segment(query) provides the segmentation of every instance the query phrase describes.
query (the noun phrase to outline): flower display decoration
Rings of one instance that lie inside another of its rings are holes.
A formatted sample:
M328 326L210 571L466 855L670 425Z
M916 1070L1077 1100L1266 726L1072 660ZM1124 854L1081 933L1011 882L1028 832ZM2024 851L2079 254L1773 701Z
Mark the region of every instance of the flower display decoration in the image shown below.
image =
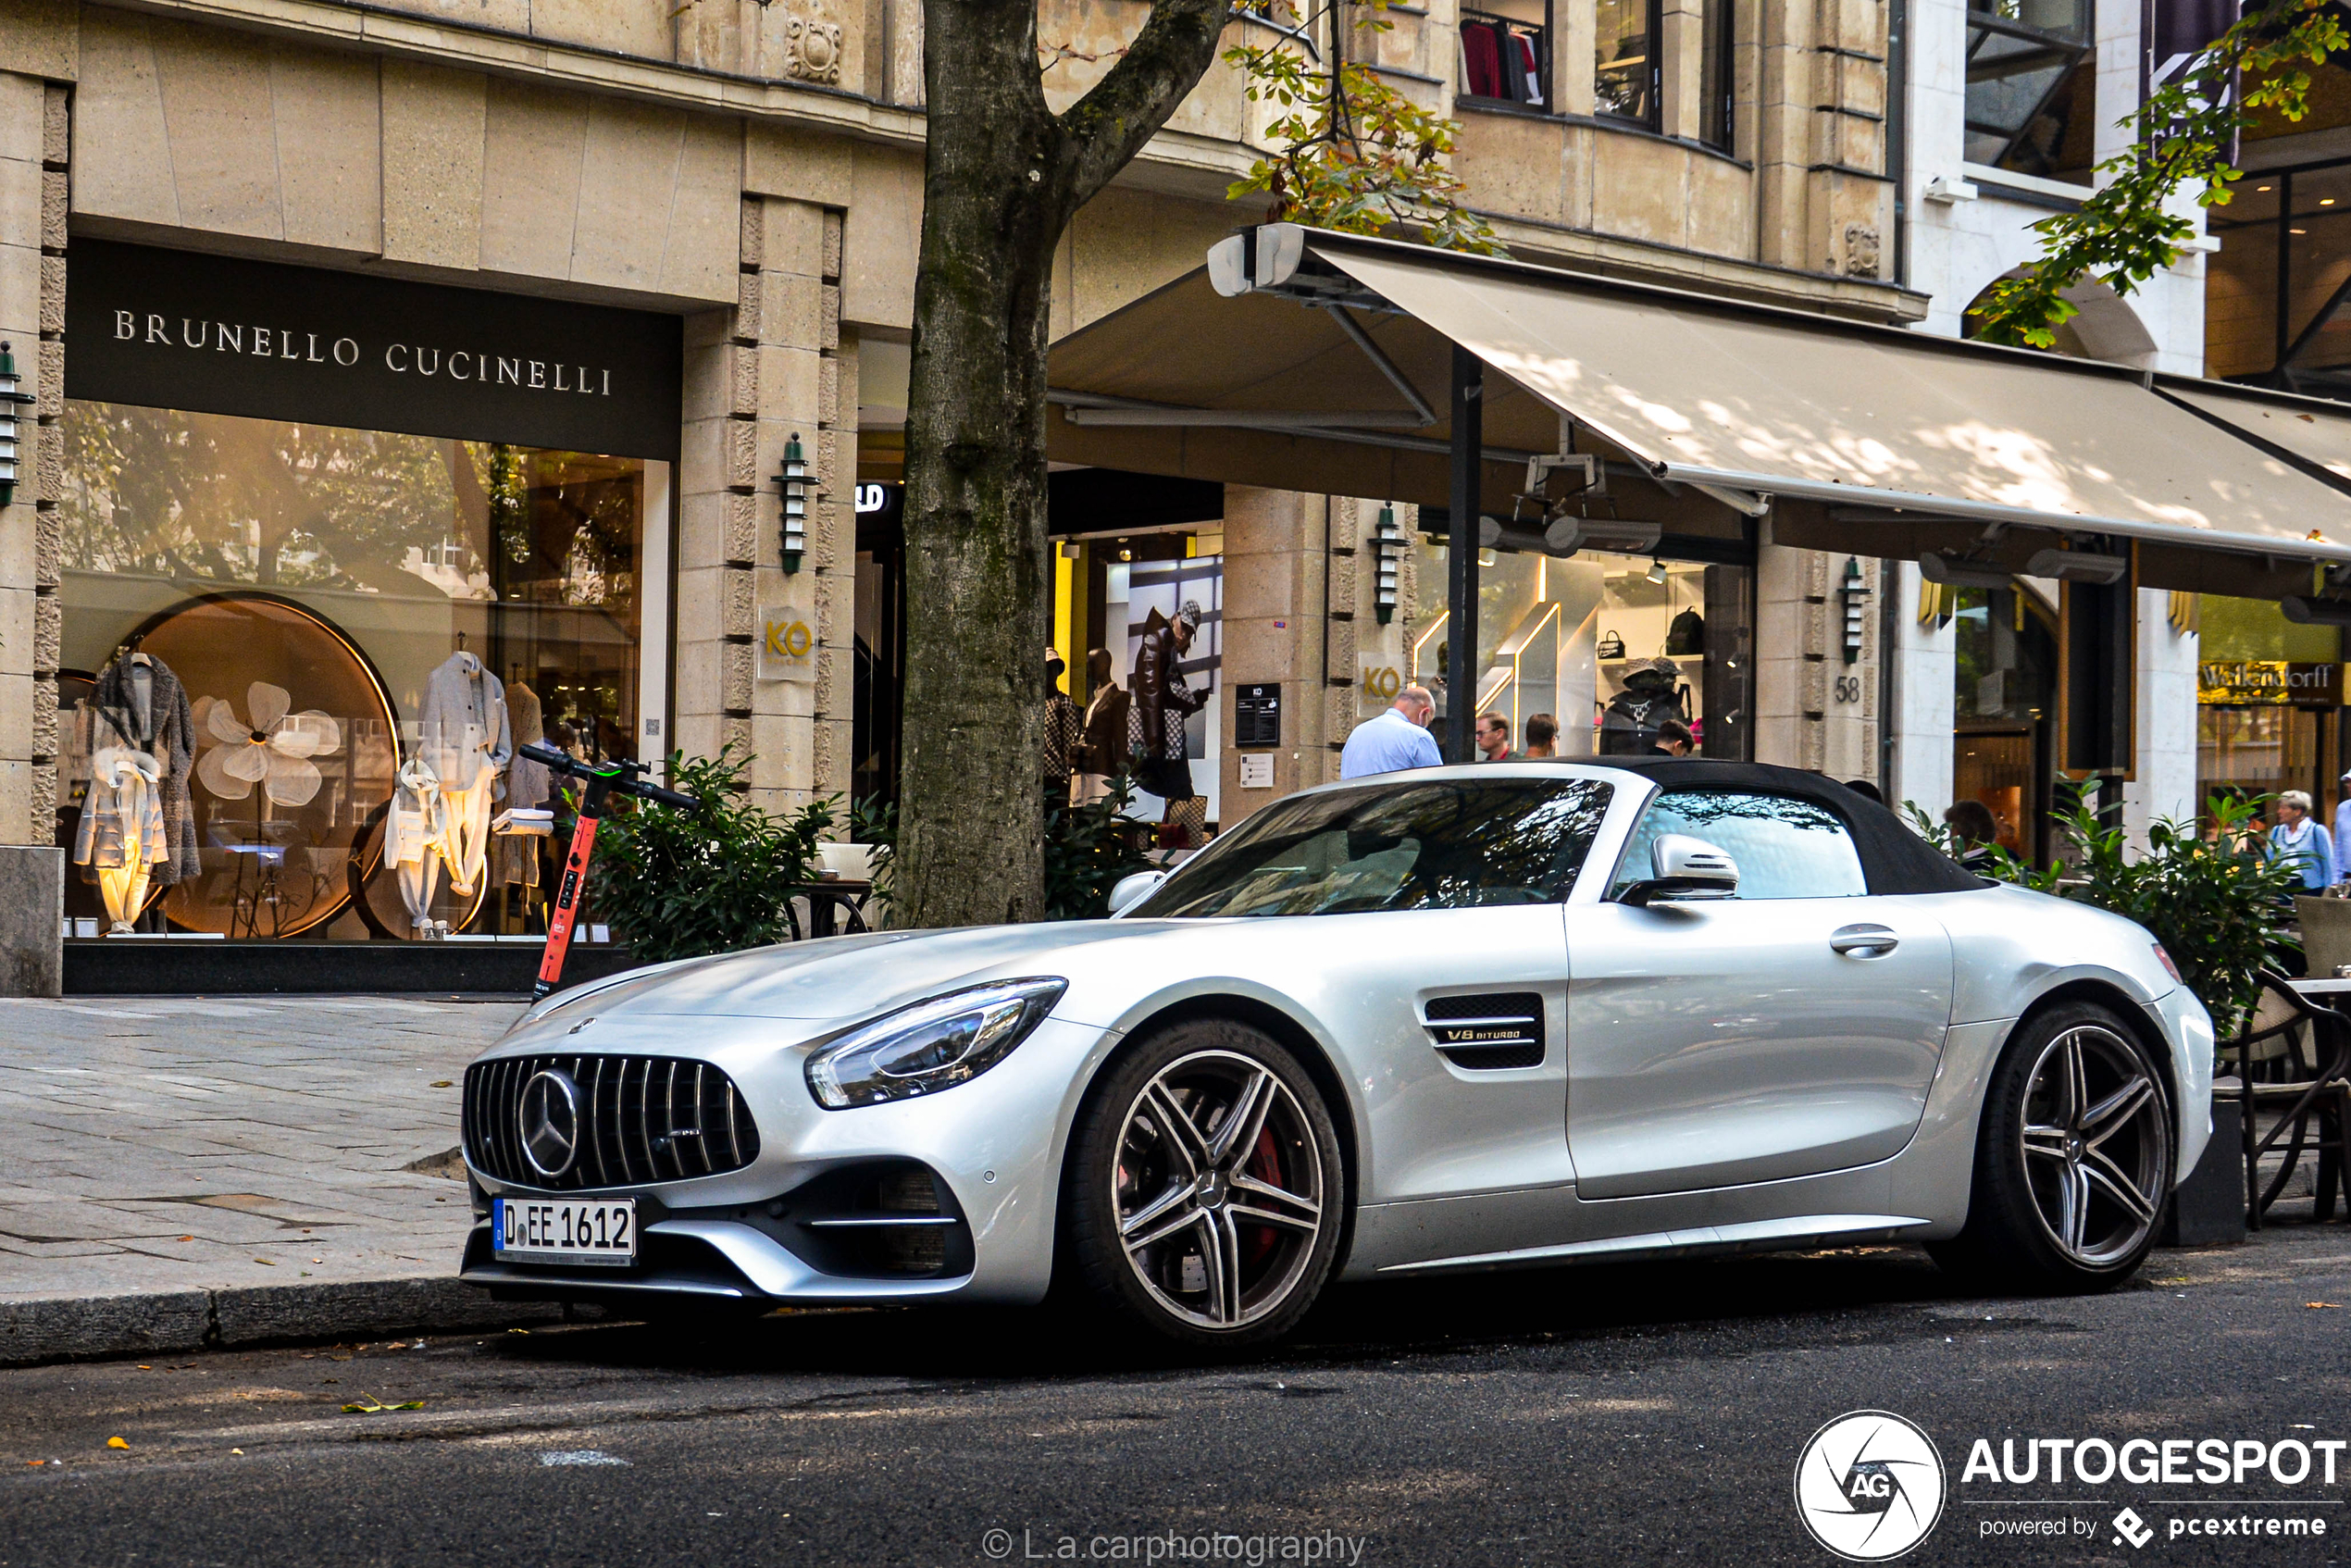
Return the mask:
M273 684L255 680L246 692L250 725L241 722L230 702L210 696L200 700L193 716L198 729L216 742L196 763L196 778L213 795L224 800L248 799L258 782L271 804L295 809L311 802L322 784L322 775L311 758L331 754L341 748L342 737L336 721L321 710L291 711L291 693Z

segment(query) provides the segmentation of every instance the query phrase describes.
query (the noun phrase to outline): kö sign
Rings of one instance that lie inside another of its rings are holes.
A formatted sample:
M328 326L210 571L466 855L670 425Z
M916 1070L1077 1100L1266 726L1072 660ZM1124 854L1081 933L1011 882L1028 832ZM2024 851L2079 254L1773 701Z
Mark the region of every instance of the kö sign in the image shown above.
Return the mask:
M70 263L67 394L71 398L641 457L674 458L679 440L683 330L677 317L93 241L76 244Z

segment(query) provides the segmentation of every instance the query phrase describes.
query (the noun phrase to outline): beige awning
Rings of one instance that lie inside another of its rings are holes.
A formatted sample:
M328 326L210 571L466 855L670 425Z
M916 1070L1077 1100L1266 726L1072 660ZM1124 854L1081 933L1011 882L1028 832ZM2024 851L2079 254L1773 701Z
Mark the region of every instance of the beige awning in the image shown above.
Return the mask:
M2306 470L2351 484L2351 411L2342 404L2294 394L2246 388L2221 382L2167 376L2157 378L2156 389L2167 397L2272 451L2304 466Z
M1855 524L2009 525L2251 553L2276 561L2351 561L2351 496L2154 391L2140 372L1375 240L1271 225L1257 231L1238 279L1228 252L1217 280L1250 291L1225 298L1199 273L1075 332L1051 352L1055 457L1206 478L1444 504L1449 345L1459 342L1488 366L1486 506L1506 504L1525 453L1556 451L1562 415L1678 493L1810 501L1809 514ZM2351 472L2351 419L2330 432Z

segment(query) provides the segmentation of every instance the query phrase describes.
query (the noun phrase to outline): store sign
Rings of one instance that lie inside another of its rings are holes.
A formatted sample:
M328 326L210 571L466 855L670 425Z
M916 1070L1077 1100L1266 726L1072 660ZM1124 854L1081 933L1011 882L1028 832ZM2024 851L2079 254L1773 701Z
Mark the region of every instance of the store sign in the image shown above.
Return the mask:
M680 317L77 238L68 262L67 393L69 398L658 459L677 456L681 416L682 330Z
M2276 661L2208 661L2198 665L2198 703L2208 705L2283 705L2330 707L2343 703L2344 682L2342 664Z
M1359 653L1358 692L1360 712L1368 716L1393 704L1405 684L1401 672L1392 661L1392 655L1377 653Z
M1239 684L1235 689L1235 743L1238 748L1268 748L1281 745L1281 689L1278 683Z
M813 683L815 679L815 638L807 611L790 607L776 607L760 611L755 675L760 680Z

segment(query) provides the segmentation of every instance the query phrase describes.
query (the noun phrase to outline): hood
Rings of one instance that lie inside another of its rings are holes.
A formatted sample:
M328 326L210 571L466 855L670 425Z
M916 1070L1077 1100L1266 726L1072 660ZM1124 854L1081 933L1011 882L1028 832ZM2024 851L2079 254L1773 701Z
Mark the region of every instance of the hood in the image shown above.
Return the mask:
M1162 928L1162 923L1084 921L930 930L891 931L789 943L641 971L577 994L581 1011L601 1017L672 1015L734 1016L833 1022L874 1016L943 992L994 978L1064 975L1073 950L1147 939Z

